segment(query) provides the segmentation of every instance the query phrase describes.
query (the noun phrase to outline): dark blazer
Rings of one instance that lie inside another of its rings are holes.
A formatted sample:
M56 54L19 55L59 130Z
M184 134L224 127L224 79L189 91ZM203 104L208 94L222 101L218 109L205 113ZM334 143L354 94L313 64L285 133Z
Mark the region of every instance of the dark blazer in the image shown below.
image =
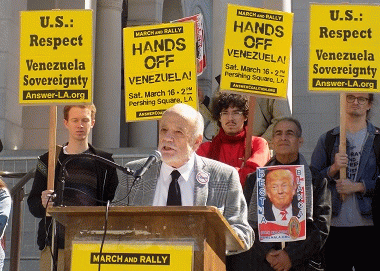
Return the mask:
M267 221L276 221L272 208L273 204L272 203L268 197L267 196L264 202L264 216ZM299 214L300 208L299 210L297 197L296 194L293 198L292 203L292 211L294 217L295 215L298 219L299 218Z

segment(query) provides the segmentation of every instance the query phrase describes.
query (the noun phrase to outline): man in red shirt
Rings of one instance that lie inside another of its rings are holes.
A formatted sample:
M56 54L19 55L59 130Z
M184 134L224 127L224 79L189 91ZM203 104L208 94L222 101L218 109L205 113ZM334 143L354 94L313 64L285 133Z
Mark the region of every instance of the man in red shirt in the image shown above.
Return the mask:
M252 136L251 147L251 156L244 163L245 149L246 128L248 117L248 99L243 95L220 92L214 98L212 104L212 111L213 119L217 122L220 129L218 134L209 142L204 142L197 151L197 154L209 158L223 162L234 167L238 170L242 186L244 186L247 175L255 171L257 167L264 166L270 157L270 153L268 144L264 138Z

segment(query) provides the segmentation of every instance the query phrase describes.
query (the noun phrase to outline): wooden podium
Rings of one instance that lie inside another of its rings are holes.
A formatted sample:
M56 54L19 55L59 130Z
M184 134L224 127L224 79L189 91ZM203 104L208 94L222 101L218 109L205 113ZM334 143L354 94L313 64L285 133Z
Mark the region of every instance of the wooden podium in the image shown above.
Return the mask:
M202 206L186 207L188 206L174 207L129 207L111 206L108 213L107 232L105 239L102 255L108 252L105 248L107 243L118 244L153 244L166 244L174 248L178 244L192 244L192 256L190 269L184 267L180 270L225 270L225 250L240 250L244 249L244 244L216 207ZM105 216L106 207L81 207L50 207L47 212L59 222L65 226L65 271L71 270L74 244L79 243L97 243L99 247L104 234ZM133 263L123 264L122 270L145 270ZM111 268L109 263L101 262L101 270L116 270L116 264ZM101 259L117 260L116 252ZM119 251L121 262L122 256L129 255L127 251ZM169 256L173 265L176 259L174 254L170 255L169 248ZM166 265L165 269L145 269L148 270L175 270ZM83 263L90 261L83 256ZM94 265L93 270L98 270L98 265ZM80 270L89 270L85 267ZM93 252L101 252L97 250Z

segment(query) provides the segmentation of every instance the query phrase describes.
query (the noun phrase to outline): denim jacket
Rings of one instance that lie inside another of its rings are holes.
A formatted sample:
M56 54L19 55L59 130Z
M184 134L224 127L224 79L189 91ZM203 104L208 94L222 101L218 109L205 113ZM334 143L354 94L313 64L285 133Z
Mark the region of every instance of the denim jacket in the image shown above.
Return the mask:
M361 215L366 218L372 219L372 200L374 193L376 182L379 176L379 168L377 165L376 157L373 145L374 139L376 134L380 134L380 131L370 123L367 121L367 135L363 147L360 159L356 180L363 183L365 187L365 192L363 193L358 192L356 195ZM311 157L311 166L317 169L325 177L329 180L332 193L332 213L333 217L337 216L340 212L342 203L339 194L336 189L335 180L339 178L339 173L335 176L333 178L329 177L327 173L330 167L334 160L336 152L339 152L339 138L340 128L336 126L332 131L332 135L337 135L335 141L332 153L328 154L326 147L326 137L327 133L324 133L319 139ZM347 141L347 150L349 150L349 144ZM331 164L326 164L330 160ZM330 159L327 158L329 154Z

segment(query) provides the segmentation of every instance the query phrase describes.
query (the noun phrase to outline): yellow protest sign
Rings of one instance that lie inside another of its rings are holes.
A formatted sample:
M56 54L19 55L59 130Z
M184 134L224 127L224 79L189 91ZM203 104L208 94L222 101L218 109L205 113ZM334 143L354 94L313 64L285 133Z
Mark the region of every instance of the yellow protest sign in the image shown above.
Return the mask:
M179 103L185 103L197 109L197 78L195 48L194 22L179 22L181 23L130 27L124 28L124 59L125 81L125 99L126 121L137 121L159 119L164 111L173 105Z
M368 5L332 5L310 4L310 43L309 66L309 89L316 91L348 91L377 92L379 76L378 71L380 67L380 53L379 49L380 39L380 7Z
M98 270L99 262L101 265L101 270L106 271L140 271L159 271L163 270L168 271L186 270L190 271L193 270L193 243L187 242L172 242L169 244L157 242L142 242L110 243L108 242L104 244L102 254L99 253L100 249L100 243L86 242L73 242L72 250L71 271L79 270L94 271Z
M252 94L286 98L287 91L292 33L293 14L285 12L240 6L228 4L225 39L223 58L223 64L221 76L221 89Z
M52 11L21 11L20 16L20 69L19 92L19 102L22 104L43 104L66 103L92 103L92 74L93 70L92 59L92 45L93 41L92 28L92 10L54 10Z

